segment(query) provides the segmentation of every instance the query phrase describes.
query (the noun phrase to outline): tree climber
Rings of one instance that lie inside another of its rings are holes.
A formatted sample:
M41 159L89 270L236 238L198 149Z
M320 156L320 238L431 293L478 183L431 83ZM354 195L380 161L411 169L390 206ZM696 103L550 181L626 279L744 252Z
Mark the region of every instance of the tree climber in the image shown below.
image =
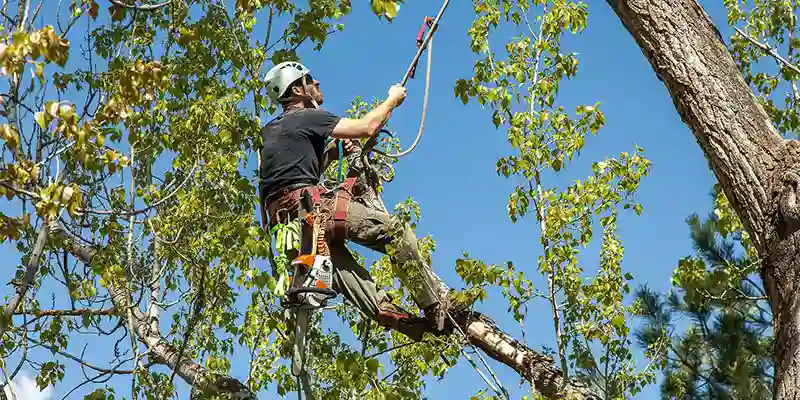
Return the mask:
M279 223L285 224L294 218L301 191L308 188L314 200L326 215L325 234L335 271L333 290L342 294L366 315L383 326L393 328L419 342L425 331L441 334L452 329L444 310L454 312L453 306L445 307L439 297L449 295L436 293L434 289L439 287L428 265L418 251L416 237L408 226L404 226L402 243L391 256L392 266L404 265L405 273L393 268L404 286L408 288L417 306L424 311L425 319L413 315L394 304L385 292L379 289L367 270L356 261L345 245L346 239L387 255L387 245L391 243L390 215L351 200L352 193L347 185L335 191L329 191L320 184L321 175L332 160L338 157L337 146L327 146L326 140L341 140L345 153L350 153L355 145L350 141L375 135L390 117L392 110L402 104L406 96L405 88L397 84L389 89L388 98L363 118L355 119L340 117L320 108L324 98L317 82L306 67L298 62L284 62L273 67L265 76L265 85L272 100L282 105L283 112L262 129L261 167L259 172L262 207L266 207L270 228ZM422 280L408 275L412 270L423 272Z

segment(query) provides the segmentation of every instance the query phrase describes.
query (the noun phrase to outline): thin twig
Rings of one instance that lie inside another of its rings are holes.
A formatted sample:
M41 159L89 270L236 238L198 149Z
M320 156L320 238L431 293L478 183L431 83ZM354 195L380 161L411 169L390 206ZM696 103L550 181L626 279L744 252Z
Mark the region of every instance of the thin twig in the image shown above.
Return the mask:
M146 212L157 207L176 195L185 184L189 181L197 167L197 163L195 163L193 167L189 172L183 182L169 194L163 198L144 208L136 210L132 208L130 211L108 210L77 209L78 213L82 213L104 215L111 215L132 217ZM131 158L131 163L133 162L133 158Z
M170 4L173 0L168 0L161 3L144 5L126 4L119 0L108 0L113 4L121 7L143 11L153 11L157 9L162 8Z
M61 350L57 350L57 353L71 360L76 362L85 367L96 371L108 374L132 374L135 372L132 370L119 370L115 368L111 369L104 368L90 364L81 358L74 355ZM30 338L31 342L37 345L50 348L36 339ZM125 360L124 363L131 360ZM121 367L122 363L119 364Z
M754 45L768 54L781 64L795 72L795 73L800 74L800 68L799 68L784 58L774 49L768 45L758 41L735 26L733 28L736 32L749 41Z
M429 342L422 340L424 341L414 342L410 342L396 346L390 348L373 354L365 358L367 359L374 358L386 353L401 349L402 348L416 344L421 343L429 343Z
M205 284L206 272L206 268L199 265L192 260L186 260L191 262L197 268L201 268L201 275L197 291L197 295L194 306L192 310L192 314L189 319L187 328L183 340L179 349L176 365L180 365L187 345L193 329L197 325L199 317L204 307L205 299L204 295L205 291L203 287ZM171 385L177 372L177 367L172 372L169 382Z

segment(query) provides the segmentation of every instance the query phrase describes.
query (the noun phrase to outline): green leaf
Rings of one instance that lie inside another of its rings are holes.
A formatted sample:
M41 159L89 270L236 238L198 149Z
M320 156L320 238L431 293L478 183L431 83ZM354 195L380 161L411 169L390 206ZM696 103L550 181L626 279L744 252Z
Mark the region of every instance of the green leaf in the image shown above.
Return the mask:
M37 123L42 130L42 131L46 131L47 129L47 123L46 121L44 112L39 111L34 114L35 119Z
M375 358L370 358L366 363L368 371L374 376L377 375L378 369L380 365L380 362Z

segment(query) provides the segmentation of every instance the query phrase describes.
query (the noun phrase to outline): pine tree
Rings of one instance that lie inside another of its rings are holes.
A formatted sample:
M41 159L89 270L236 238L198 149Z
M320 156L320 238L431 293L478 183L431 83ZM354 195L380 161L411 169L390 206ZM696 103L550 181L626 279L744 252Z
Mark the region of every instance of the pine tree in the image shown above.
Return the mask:
M659 362L664 376L661 386L662 399L773 399L772 315L759 275L759 264L753 248L737 216L732 211L725 197L717 187L714 192L714 212L702 220L696 213L686 218L696 254L681 260L673 275L673 289L667 294L658 293L645 286L638 289L636 293L643 325L635 334L640 345L648 349L650 358Z

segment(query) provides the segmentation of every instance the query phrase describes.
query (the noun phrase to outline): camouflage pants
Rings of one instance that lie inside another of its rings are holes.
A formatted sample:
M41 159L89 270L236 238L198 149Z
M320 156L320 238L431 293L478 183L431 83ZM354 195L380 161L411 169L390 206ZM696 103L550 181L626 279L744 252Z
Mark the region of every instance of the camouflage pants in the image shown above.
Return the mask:
M394 267L393 271L403 285L410 293L417 306L422 310L438 303L439 297L435 291L439 284L431 268L418 252L417 238L408 225L404 226L398 240L392 243L390 214L369 208L356 201L350 200L346 223L346 231L344 239L332 240L333 222L329 217L325 231L328 239L328 246L335 271L333 289L344 296L371 319L377 319L380 303L390 300L383 290L378 288L368 270L361 266L345 245L347 240L387 255L389 245L393 246L390 258ZM287 197L278 200L281 209L290 210L297 210L297 202ZM332 213L334 199L330 196L322 195L321 204L325 212Z

